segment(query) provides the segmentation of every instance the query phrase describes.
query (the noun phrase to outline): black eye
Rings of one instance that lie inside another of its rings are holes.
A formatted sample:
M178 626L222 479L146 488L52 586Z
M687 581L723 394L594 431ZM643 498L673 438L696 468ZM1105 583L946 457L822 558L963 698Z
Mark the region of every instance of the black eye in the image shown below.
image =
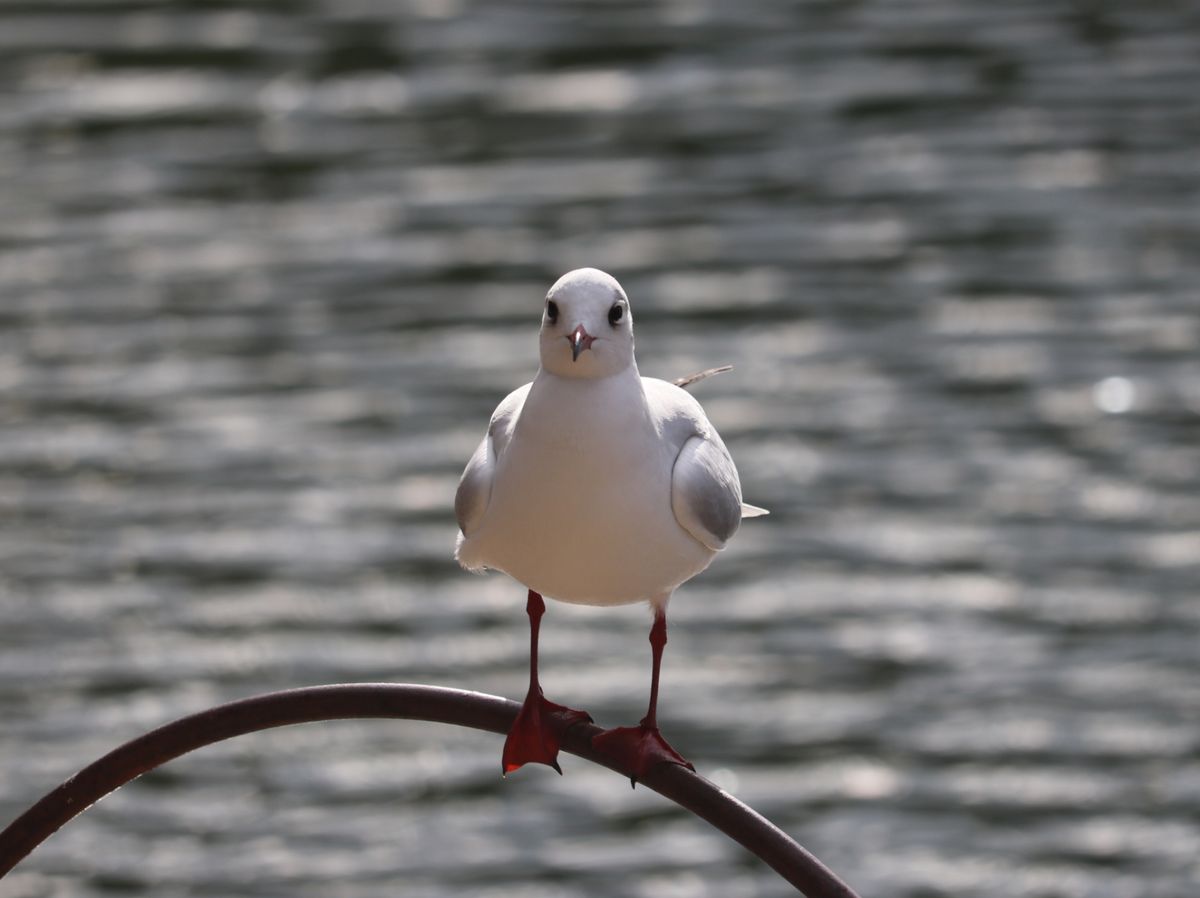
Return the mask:
M615 327L622 318L623 317L624 309L620 303L616 303L610 309L608 315L609 324Z
M557 321L559 309L556 303L552 300L547 302L546 309L546 315L547 319L550 323L554 323Z

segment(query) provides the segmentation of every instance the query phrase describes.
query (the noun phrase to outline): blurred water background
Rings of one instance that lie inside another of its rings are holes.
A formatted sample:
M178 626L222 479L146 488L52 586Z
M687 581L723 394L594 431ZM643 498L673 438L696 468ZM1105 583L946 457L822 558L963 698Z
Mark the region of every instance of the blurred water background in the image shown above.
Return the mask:
M4 0L0 17L0 816L5 822L77 768L140 731L225 700L297 685L366 680L430 682L520 697L526 682L524 590L499 575L474 579L453 565L452 491L496 401L534 373L541 297L563 270L593 264L621 278L635 307L642 373L669 378L723 362L737 369L695 388L738 460L748 500L773 509L675 598L661 712L664 731L700 770L772 818L870 897L1194 898L1200 891L1200 288L1200 8L1189 2L637 2ZM701 822L577 758L500 780L498 737L425 724L373 721L304 726L242 738L182 759L113 795L51 839L0 885L5 896L783 896L783 881ZM641 717L649 679L646 611L551 605L542 632L546 692L615 726Z

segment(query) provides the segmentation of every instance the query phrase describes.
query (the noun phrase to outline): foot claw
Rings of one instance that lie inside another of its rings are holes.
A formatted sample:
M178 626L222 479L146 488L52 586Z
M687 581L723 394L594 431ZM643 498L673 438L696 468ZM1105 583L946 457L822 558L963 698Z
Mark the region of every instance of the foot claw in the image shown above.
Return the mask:
M671 747L661 735L657 727L644 724L634 727L620 727L607 730L593 737L593 748L609 757L631 772L631 786L635 787L638 779L643 777L656 765L662 763L674 763L694 771L694 766Z
M557 761L557 757L563 734L572 726L578 723L593 721L589 714L547 701L539 691L528 694L522 707L507 736L502 755L502 774L507 775L527 763L543 763L553 768L561 775L562 771Z

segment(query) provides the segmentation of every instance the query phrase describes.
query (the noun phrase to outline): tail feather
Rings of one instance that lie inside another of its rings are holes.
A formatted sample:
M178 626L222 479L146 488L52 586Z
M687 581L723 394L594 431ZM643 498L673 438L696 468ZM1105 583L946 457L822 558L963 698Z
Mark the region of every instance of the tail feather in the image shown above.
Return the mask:
M677 379L672 382L675 385L685 389L695 383L714 375L732 370L732 365L725 365L706 370Z

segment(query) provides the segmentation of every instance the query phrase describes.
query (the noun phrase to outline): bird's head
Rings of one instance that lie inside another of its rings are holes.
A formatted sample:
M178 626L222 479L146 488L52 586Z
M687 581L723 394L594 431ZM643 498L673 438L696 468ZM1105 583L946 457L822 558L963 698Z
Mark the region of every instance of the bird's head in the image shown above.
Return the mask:
M602 378L618 373L634 363L634 345L631 308L625 293L615 278L598 269L584 268L565 273L550 289L544 302L540 338L541 367L554 374L574 378Z

